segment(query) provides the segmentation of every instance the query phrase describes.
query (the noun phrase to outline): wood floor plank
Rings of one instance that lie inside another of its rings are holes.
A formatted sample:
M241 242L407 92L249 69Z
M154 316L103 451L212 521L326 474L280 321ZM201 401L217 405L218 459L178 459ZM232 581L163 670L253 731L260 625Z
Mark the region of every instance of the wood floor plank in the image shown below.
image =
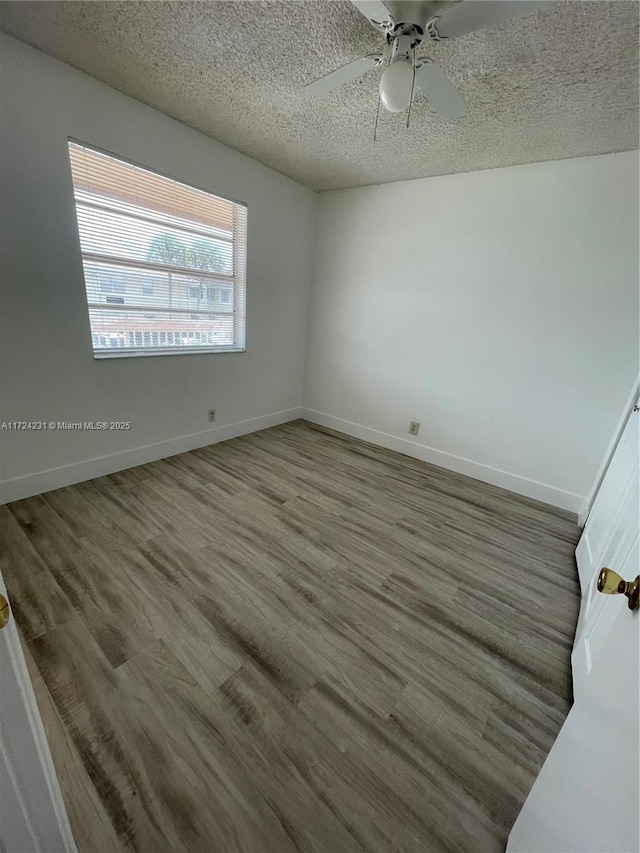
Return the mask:
M102 802L71 736L70 729L63 724L46 686L42 678L33 679L34 690L50 748L61 786L64 799L79 850L96 851L103 853L117 853L123 849L112 824L112 818Z
M118 730L124 734L124 745L137 777L143 780L149 817L165 840L163 848L178 853L204 853L208 850L280 850L285 853L295 849L282 825L236 761L227 740L221 736L216 725L216 706L161 640L121 666L118 673L118 692L109 697L113 719L118 721ZM158 703L158 691L165 697L162 705Z
M74 615L73 608L56 581L47 570L46 566L39 554L6 506L0 506L0 523L2 531L0 538L0 566L7 588L11 593L12 610L18 623L21 634L26 641L38 636L57 626L63 624Z
M573 554L579 531L573 515L317 426L298 421L0 507L3 534L0 558L80 853L442 853L496 853L503 850L508 831L571 705L570 652L580 598Z

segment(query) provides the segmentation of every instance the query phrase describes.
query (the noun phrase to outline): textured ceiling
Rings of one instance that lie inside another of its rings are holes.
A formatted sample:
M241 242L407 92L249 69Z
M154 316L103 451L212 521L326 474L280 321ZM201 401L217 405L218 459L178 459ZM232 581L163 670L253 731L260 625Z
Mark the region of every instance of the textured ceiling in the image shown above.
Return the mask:
M302 86L351 59L381 49L382 37L349 2L310 0L303 2L219 2L0 2L0 29L88 73L123 92L315 189L323 190L638 148L638 1L587 2L569 0L524 18L454 40L421 46L420 55L429 55L446 70L468 102L468 114L452 124L440 121L418 95L407 131L405 114L393 115L381 109L377 143L372 139L377 99L378 70L317 100L303 94Z

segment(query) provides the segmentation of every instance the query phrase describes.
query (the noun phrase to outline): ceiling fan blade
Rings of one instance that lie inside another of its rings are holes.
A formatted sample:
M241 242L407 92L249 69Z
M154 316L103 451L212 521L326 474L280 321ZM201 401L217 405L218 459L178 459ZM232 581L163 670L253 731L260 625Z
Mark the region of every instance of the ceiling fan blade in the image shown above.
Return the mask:
M466 112L466 103L454 85L442 69L435 63L428 61L416 67L415 78L416 83L435 111L444 120L454 120L463 116Z
M381 64L382 60L382 54L371 54L353 61L327 74L304 87L304 91L309 95L316 96L320 96L349 82Z
M394 19L383 0L351 0L352 4L373 24L377 26L383 25L390 22L395 23Z
M543 8L555 5L554 0L465 0L454 4L439 15L432 26L436 33L427 25L427 30L433 37L448 38L454 38L481 29L494 26L512 19L532 14Z

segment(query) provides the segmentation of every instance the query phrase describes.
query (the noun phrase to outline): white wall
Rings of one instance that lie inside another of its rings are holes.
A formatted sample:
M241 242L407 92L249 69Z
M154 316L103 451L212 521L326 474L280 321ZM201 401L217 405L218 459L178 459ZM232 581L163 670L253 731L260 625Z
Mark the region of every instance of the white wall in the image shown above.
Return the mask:
M312 249L317 198L313 192L61 63L6 36L1 36L0 193L1 358L0 421L38 421L131 420L132 432L2 433L0 484L5 501L152 459L296 416L301 402ZM92 353L67 151L69 135L216 193L248 203L247 353L241 354L191 355L94 361ZM217 409L217 431L208 431L207 409Z
M590 489L638 367L638 153L563 161L322 194L316 233L316 194L7 36L0 36L1 86L0 141L0 420L130 420L131 432L0 432L0 499L9 500L126 467L294 417L300 412L314 233L317 239L304 401L310 417L334 427L577 511ZM249 205L247 353L95 361L92 355L66 145L69 135ZM410 418L423 424L416 440L406 434ZM210 431L205 412L217 408L216 429Z
M320 200L304 400L314 420L577 512L590 490L638 368L638 155L631 152L324 193ZM406 435L410 419L422 423L416 440Z

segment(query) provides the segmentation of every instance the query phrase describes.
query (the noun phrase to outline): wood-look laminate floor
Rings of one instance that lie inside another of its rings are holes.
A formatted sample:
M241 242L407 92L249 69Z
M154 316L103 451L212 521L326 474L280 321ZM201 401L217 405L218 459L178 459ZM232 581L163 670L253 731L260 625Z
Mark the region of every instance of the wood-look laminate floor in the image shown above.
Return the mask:
M503 850L508 831L568 711L570 700L569 654L579 603L573 552L579 532L574 517L558 510L300 421L0 507L3 534L1 562L80 853L119 851L195 853L289 853L299 851L390 853Z

